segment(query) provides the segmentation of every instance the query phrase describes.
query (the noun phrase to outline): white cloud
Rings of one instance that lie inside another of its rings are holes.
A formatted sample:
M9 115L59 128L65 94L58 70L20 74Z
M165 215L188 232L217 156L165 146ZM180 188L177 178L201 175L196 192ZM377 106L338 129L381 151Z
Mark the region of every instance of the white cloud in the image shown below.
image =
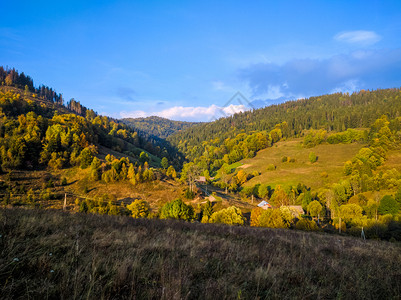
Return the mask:
M330 93L340 93L338 92L347 93L351 93L359 89L359 84L358 80L352 80L352 79L345 82L339 86L330 91Z
M226 115L232 115L236 113L242 112L250 109L248 108L241 104L242 105L238 105L230 104L230 105L226 107L218 108L218 109L215 113L221 112L223 115L223 113Z
M214 104L207 107L198 106L196 107L192 107L176 106L166 109L159 111L147 112L138 110L129 112L123 111L119 114L123 118L133 118L153 116L158 116L174 120L191 121L208 121L212 119L218 118L229 115L230 115L250 109L242 105L236 105L232 104L226 107L220 107Z
M373 44L381 40L381 36L380 36L376 33L372 31L369 31L359 30L357 31L350 31L338 33L338 34L334 36L335 40L344 42L352 44L363 44L368 45Z

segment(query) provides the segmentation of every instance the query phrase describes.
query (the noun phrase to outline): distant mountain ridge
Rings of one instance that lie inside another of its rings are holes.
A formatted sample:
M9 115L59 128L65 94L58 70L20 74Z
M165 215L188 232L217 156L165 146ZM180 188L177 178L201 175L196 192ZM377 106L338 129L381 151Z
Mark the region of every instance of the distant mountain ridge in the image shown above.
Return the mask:
M163 139L168 137L177 132L184 130L200 123L194 122L175 121L160 117L156 116L152 116L144 118L128 118L120 119L123 123L144 134L153 137L157 137Z

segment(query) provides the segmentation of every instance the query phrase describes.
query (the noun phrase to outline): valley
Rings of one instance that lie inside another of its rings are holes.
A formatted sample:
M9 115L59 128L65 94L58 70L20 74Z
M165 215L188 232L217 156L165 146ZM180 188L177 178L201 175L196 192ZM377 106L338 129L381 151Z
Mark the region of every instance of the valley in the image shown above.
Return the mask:
M0 160L0 300L61 299L217 300L272 299L401 300L401 1L295 1L125 1L0 1Z
M398 263L401 237L401 118L397 116L401 108L399 89L331 95L285 103L274 107L277 124L270 123L262 116L273 107L238 114L209 123L174 122L158 117L119 120L99 115L72 98L65 106L59 95L49 88L34 89L33 83L23 89L18 84L0 87L0 230L2 295L7 299L15 296L67 294L108 297L112 294L124 297L135 292L138 297L185 298L193 292L208 298L212 293L228 299L236 296L278 298L289 295L307 297L343 297L344 293L366 297L377 291L391 298L400 292L399 273L393 267ZM335 291L332 286L339 274L347 273L359 286L351 285L342 280ZM65 280L79 270L79 280L92 279L89 287ZM384 267L370 275L379 256ZM331 116L322 113L322 102L331 108ZM26 293L19 291L24 282L29 282ZM57 262L47 257L47 252L59 258ZM341 109L345 98L349 98L346 110ZM378 116L379 107L389 109ZM310 115L305 117L303 109L306 105ZM386 268L392 271L392 277L386 277ZM250 281L245 281L240 272L245 272ZM48 282L42 288L36 280ZM375 105L365 97L377 99ZM177 262L179 269L166 261ZM67 267L70 261L75 262L72 269ZM357 273L349 265L358 265ZM0 68L0 75L10 72ZM22 270L31 270L25 277ZM334 274L325 271L333 267Z

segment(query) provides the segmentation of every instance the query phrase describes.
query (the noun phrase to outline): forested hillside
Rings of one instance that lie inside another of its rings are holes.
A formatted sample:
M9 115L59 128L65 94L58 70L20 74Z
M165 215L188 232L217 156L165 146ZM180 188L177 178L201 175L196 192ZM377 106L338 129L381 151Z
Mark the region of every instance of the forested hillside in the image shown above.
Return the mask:
M137 131L147 135L164 139L171 135L175 133L191 127L199 123L191 122L175 121L155 116L144 118L125 118L120 121L131 127Z
M126 125L133 130L150 142L156 147L166 150L164 155L170 159L174 158L173 162L174 162L176 167L179 169L186 157L174 146L168 141L165 139L175 133L191 127L196 125L199 123L191 122L175 121L155 116L144 118L126 118L117 121Z
M100 116L91 109L87 108L74 99L70 99L65 105L61 94L56 93L53 89L45 86L35 88L32 79L28 76L13 69L5 69L0 66L1 98L1 110L4 117L2 121L2 138L7 137L8 142L1 142L7 151L14 142L13 138L21 138L27 143L24 133L31 137L33 133L26 133L24 127L30 124L29 130L35 130L36 145L33 149L35 160L25 164L23 150L17 158L13 155L9 156L20 162L11 164L17 167L24 166L36 166L40 163L37 154L45 136L49 140L48 128L60 124L67 136L77 143L78 139L74 136L85 138L81 143L81 148L74 149L65 140L63 146L51 152L64 153L64 160L68 161L72 151L76 157L84 147L91 145L98 146L104 146L132 157L139 157L142 150L160 158L166 157L171 161L179 165L182 159L176 151L165 143L134 130L119 121L104 116ZM55 135L59 138L61 128ZM34 120L22 120L27 117ZM64 151L71 152L65 155ZM14 130L17 125L18 130Z
M386 115L391 119L399 116L401 111L401 90L397 88L372 91L362 91L349 94L338 93L294 101L289 101L282 104L269 106L261 109L239 113L229 117L220 119L211 123L205 123L197 125L172 135L166 139L177 147L191 159L201 156L205 150L203 146L205 142L217 146L227 142L226 138L243 140L245 135L237 136L244 133L248 136L257 132L270 132L275 129L280 129L275 132L285 138L290 137L300 136L304 130L315 129L323 129L329 132L333 131L340 132L350 128L367 128L378 118L382 115Z
M6 168L34 168L40 165L47 165L61 168L76 164L75 160L83 161L83 156L87 154L91 157L96 154L98 146L103 146L139 159L139 156L144 149L156 155L163 155L161 149L155 149L144 140L140 138L136 132L132 131L124 125L111 121L106 117L87 114L85 118L75 114L60 114L55 110L37 102L23 99L25 98L18 93L10 91L0 93L0 108L2 117L0 127L0 138L2 166Z
M60 199L68 194L70 203L75 205L77 210L107 214L125 214L129 212L117 199L123 199L129 196L141 197L145 191L147 199L159 199L158 190L168 191L168 196L163 201L174 200L169 197L176 197L182 193L182 188L163 183L160 179L177 178L173 165L180 166L182 159L176 151L171 151L117 120L102 116L72 99L65 105L50 97L40 94L40 89L33 87L33 81L27 76L14 70L1 69L2 79L0 90L0 196L2 204L6 206L22 205L50 207L60 207ZM44 91L54 91L45 87Z

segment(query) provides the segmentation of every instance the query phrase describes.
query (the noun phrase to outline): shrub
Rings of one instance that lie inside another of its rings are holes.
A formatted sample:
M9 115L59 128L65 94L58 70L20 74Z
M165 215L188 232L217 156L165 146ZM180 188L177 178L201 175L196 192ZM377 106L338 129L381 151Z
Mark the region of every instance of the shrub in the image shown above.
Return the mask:
M259 172L255 170L256 171L254 171L250 174L254 177L258 176L261 174Z
M318 230L318 226L317 225L314 221L310 220L309 220L302 218L296 223L295 228L299 230L310 231L314 231Z
M46 187L48 188L50 188L54 187L54 183L52 179L48 179L50 180L46 183Z
M42 191L40 195L40 198L45 201L46 201L50 200L53 196L51 192L50 188L46 188L48 189Z
M276 168L277 167L273 164L269 164L267 167L267 171L274 171Z
M283 163L287 162L288 161L288 157L287 156L283 156L281 160Z
M190 190L191 189L186 189L184 195L185 198L188 199L194 199L195 195L195 192Z
M317 161L317 157L315 153L314 152L310 152L309 155L309 160L311 163L315 163Z
M87 213L89 208L88 207L87 203L85 202L87 201L83 201L80 203L79 210L81 212Z
M291 163L295 163L296 159L295 161L295 158L290 158L289 161Z

